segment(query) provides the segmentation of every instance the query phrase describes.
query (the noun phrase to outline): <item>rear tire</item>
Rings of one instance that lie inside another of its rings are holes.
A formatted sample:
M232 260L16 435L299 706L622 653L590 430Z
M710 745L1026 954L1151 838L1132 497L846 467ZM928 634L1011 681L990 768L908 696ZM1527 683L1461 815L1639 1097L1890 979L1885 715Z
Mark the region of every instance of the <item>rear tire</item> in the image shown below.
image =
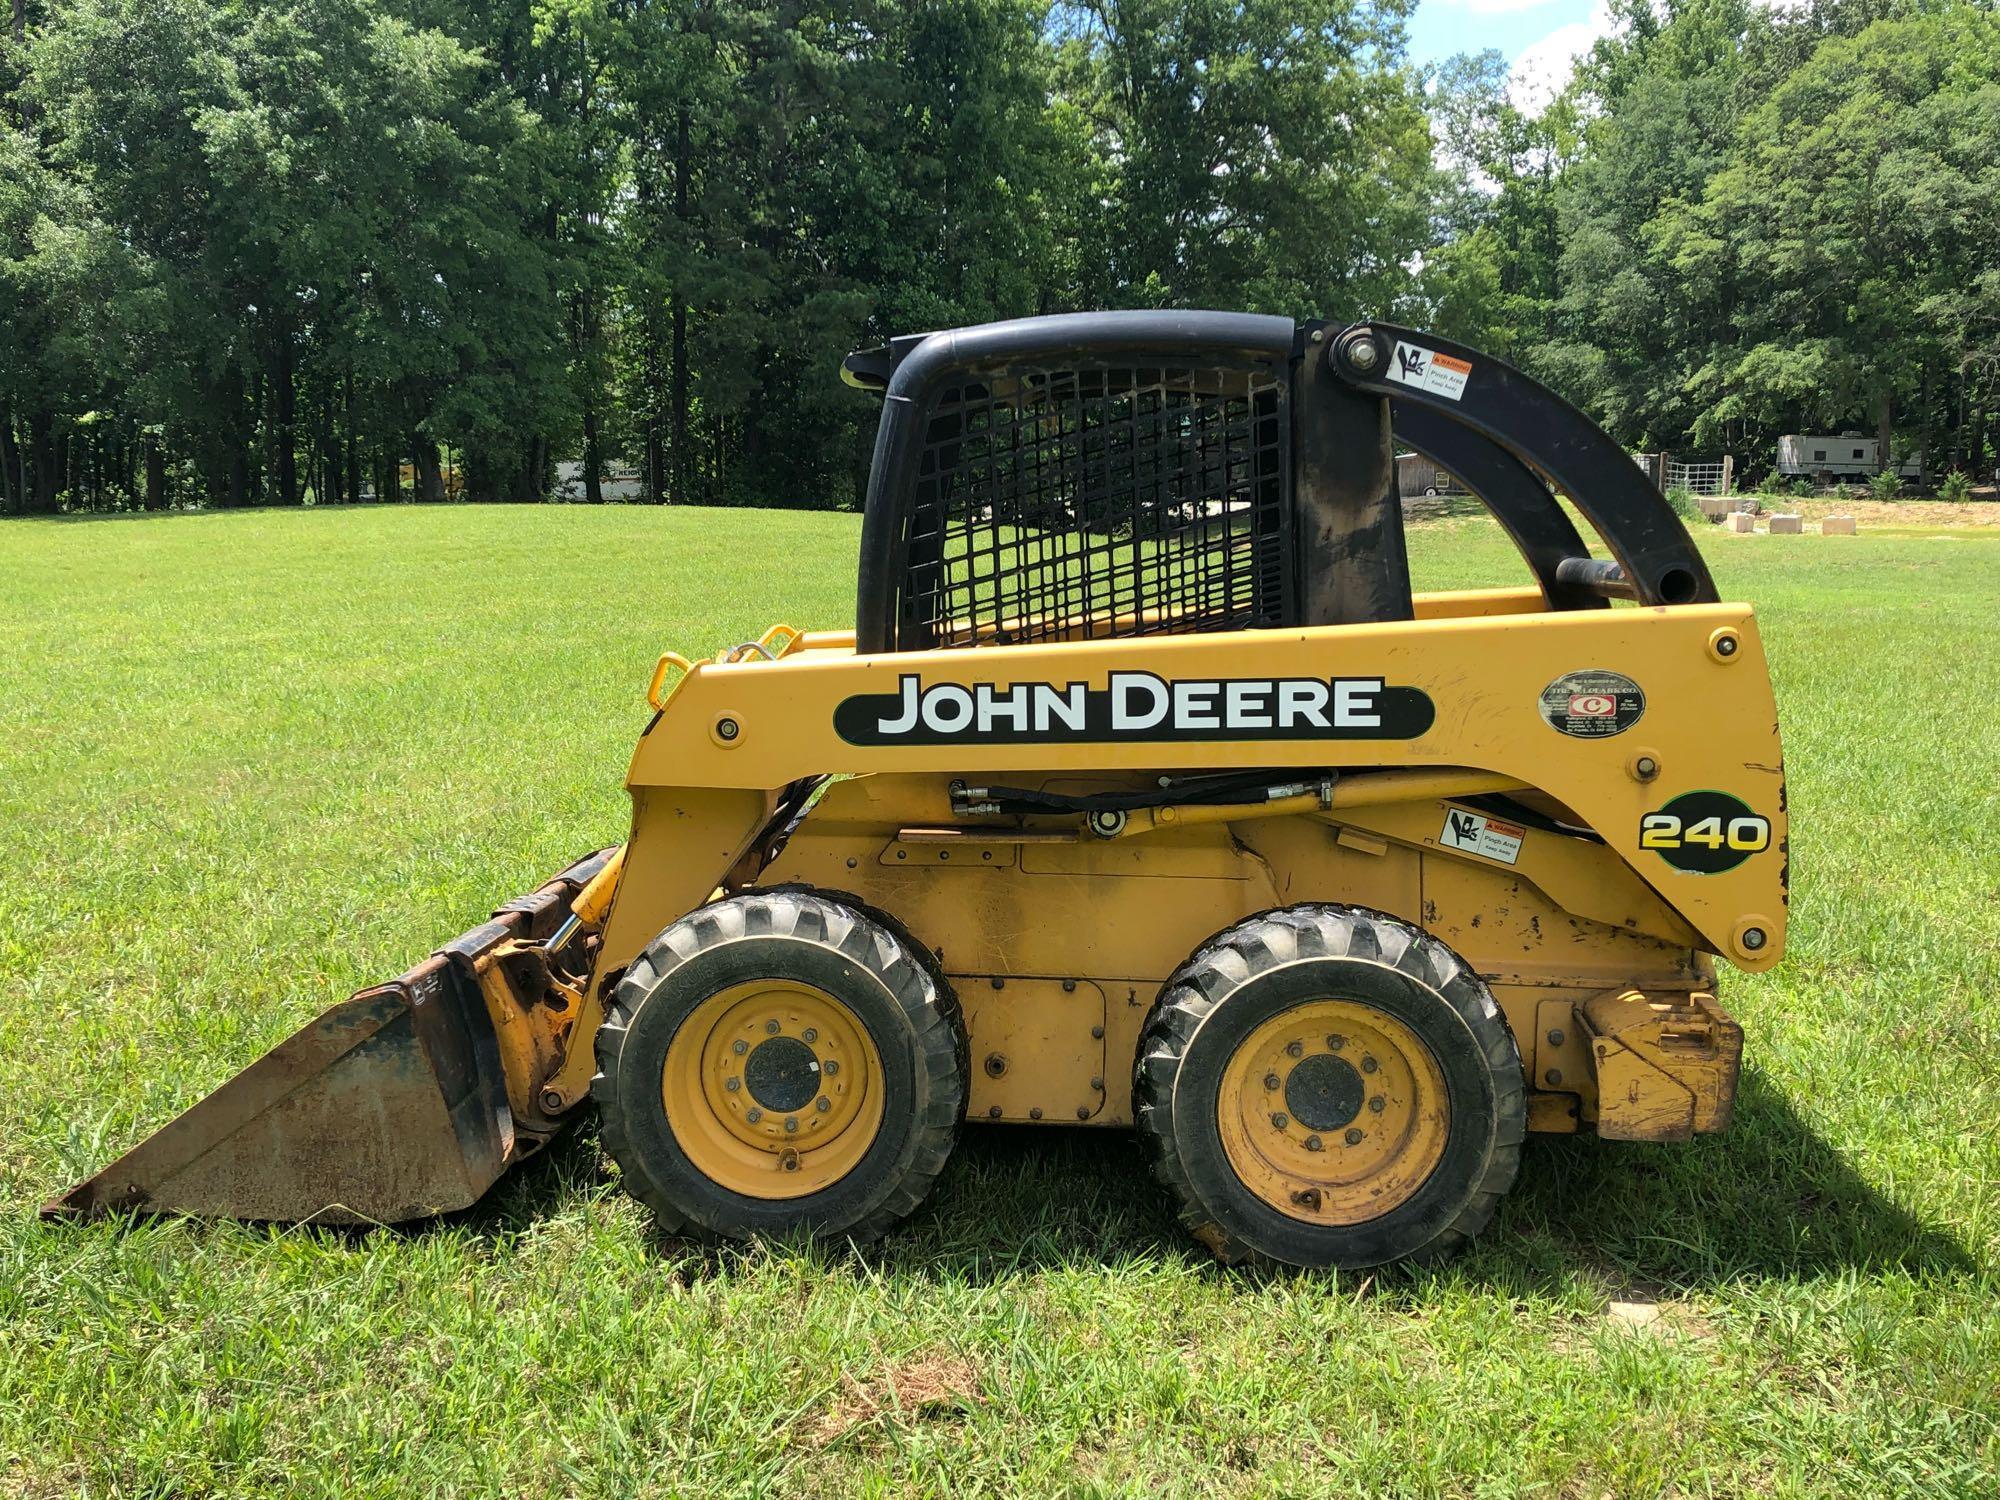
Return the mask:
M1301 1266L1353 1268L1448 1254L1484 1228L1515 1179L1525 1127L1525 1088L1517 1046L1486 986L1447 946L1410 924L1363 908L1303 904L1251 918L1211 938L1164 986L1142 1034L1135 1079L1138 1125L1153 1149L1155 1173L1175 1195L1189 1230L1225 1261L1264 1259Z
M884 914L805 888L782 887L742 894L698 909L666 929L633 963L614 990L595 1040L598 1071L591 1089L602 1114L602 1143L621 1168L625 1188L652 1209L663 1231L727 1240L799 1231L866 1241L877 1237L920 1205L949 1158L965 1108L966 1045L955 996L931 956Z

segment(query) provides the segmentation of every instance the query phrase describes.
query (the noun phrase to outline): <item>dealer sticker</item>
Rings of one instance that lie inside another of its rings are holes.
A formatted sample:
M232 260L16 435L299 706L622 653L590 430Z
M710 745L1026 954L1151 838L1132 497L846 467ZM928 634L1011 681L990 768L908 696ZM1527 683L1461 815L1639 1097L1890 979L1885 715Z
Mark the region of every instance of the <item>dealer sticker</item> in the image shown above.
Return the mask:
M1390 379L1457 402L1461 400L1474 367L1471 362L1453 356L1399 341L1389 374Z
M1636 682L1620 673L1604 670L1585 670L1565 674L1549 684L1540 695L1539 710L1545 722L1560 733L1570 737L1590 739L1614 736L1633 726L1645 711L1645 695Z
M1449 808L1439 842L1442 846L1475 854L1481 857L1511 865L1517 862L1525 832L1522 826L1463 809Z

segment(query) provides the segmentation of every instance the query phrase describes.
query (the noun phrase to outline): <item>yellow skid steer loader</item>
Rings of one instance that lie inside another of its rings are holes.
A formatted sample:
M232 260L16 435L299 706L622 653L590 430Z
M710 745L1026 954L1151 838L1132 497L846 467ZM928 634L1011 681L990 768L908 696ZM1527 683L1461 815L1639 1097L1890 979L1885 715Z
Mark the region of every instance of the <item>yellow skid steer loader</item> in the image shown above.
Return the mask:
M630 773L631 831L398 978L338 1005L48 1210L174 1212L285 1221L405 1221L465 1207L593 1102L623 1181L671 1232L734 1238L798 1228L865 1241L920 1205L966 1121L1135 1127L1191 1232L1223 1257L1349 1267L1447 1251L1483 1228L1513 1180L1527 1130L1667 1141L1728 1125L1742 1033L1716 1001L1715 954L1753 972L1777 963L1785 942L1786 804L1773 697L1752 610L1721 600L1686 529L1632 461L1576 410L1501 361L1411 329L1230 314L1135 312L1036 318L903 339L848 357L845 377L884 399L863 523L855 630L804 634L782 627L707 662L662 657ZM1418 450L1483 500L1521 550L1529 582L1516 588L1413 594L1395 480L1396 446ZM1557 492L1597 531L1605 555L1592 556Z

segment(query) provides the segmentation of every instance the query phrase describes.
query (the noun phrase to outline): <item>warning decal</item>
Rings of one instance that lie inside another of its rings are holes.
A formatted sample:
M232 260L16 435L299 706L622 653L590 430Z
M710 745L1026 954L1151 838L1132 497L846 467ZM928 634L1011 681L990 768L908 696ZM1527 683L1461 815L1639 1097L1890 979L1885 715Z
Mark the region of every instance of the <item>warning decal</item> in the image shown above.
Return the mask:
M1389 373L1390 379L1454 401L1461 400L1473 368L1470 361L1398 341Z
M1439 842L1442 846L1467 852L1510 865L1517 863L1525 830L1522 826L1460 808L1449 808Z

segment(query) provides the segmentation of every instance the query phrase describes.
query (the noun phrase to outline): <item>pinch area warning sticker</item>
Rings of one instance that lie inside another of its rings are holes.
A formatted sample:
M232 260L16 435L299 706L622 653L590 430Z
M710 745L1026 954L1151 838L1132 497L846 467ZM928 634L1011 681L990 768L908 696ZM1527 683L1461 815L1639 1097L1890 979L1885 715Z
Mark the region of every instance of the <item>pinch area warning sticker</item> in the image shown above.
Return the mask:
M1472 853L1485 858L1512 865L1517 862L1525 832L1521 826L1459 808L1450 808L1438 841L1442 846Z
M1473 368L1471 362L1411 344L1398 341L1389 374L1390 379L1454 401L1461 400Z

